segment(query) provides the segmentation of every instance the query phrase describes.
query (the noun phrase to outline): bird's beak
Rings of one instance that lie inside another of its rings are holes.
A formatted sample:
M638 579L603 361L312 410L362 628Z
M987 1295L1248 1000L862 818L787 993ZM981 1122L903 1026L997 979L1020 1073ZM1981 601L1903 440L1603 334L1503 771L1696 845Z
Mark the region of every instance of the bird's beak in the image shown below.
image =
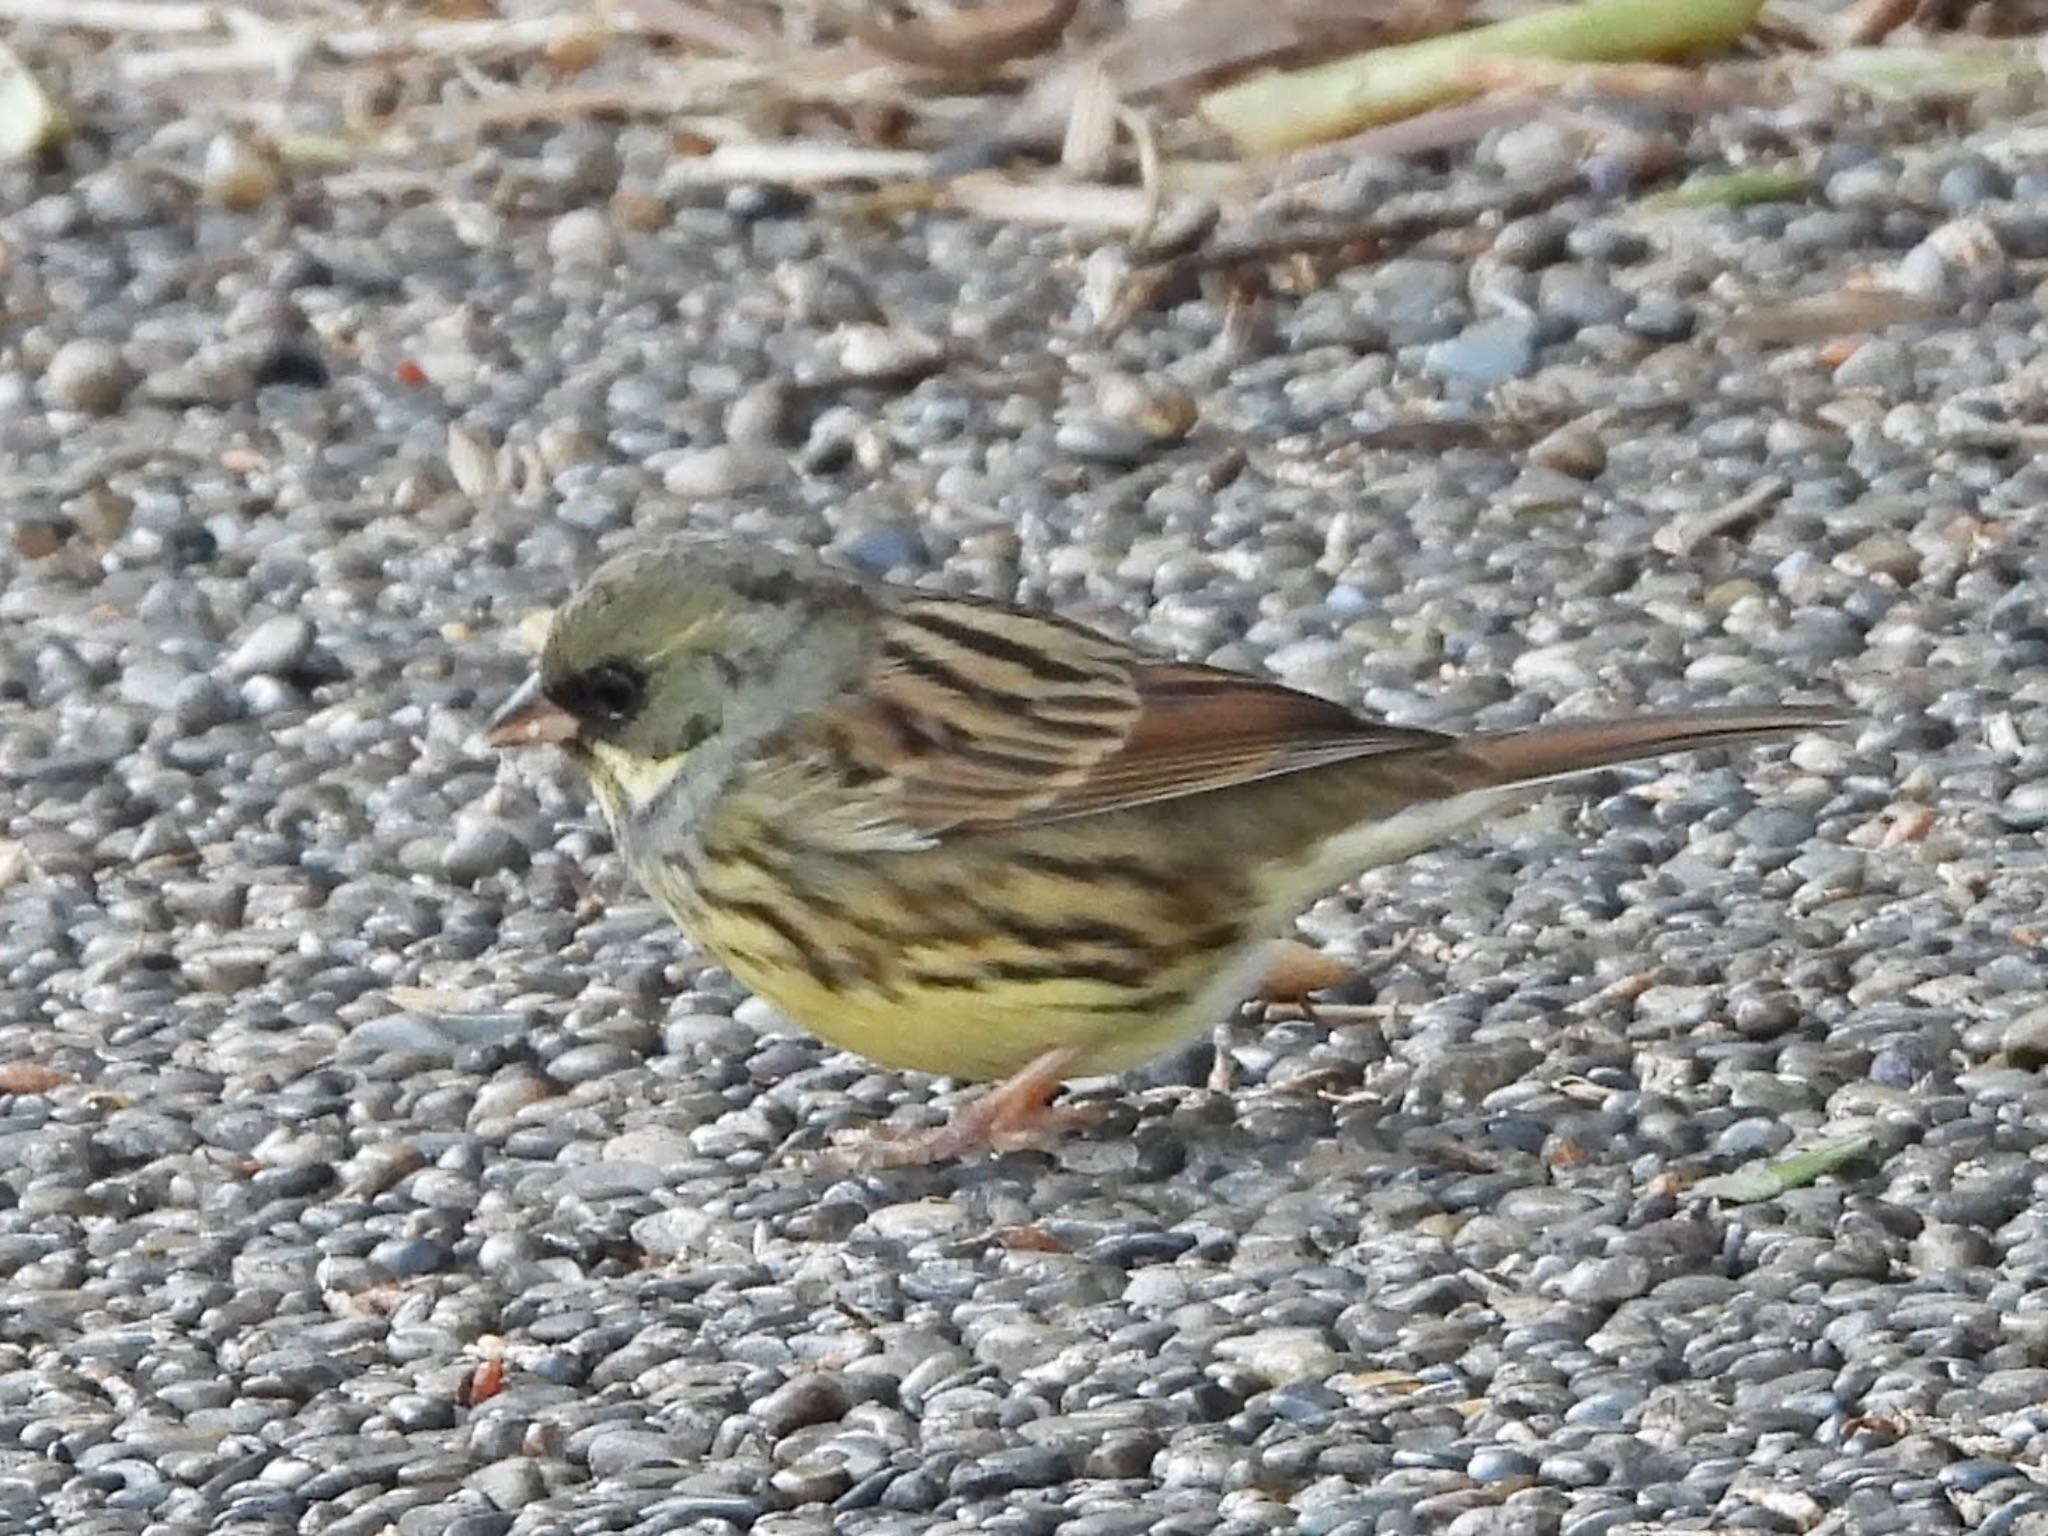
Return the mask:
M575 739L579 733L579 724L575 717L547 700L541 693L538 674L528 679L505 703L493 718L484 739L489 746L501 749L563 744Z

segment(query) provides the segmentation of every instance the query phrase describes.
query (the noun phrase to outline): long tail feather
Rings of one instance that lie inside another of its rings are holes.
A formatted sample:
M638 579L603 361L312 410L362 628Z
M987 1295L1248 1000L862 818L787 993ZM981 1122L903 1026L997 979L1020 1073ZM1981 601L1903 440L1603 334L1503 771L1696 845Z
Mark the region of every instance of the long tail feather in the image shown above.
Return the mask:
M1786 708L1720 710L1616 720L1560 723L1466 740L1455 750L1462 768L1469 764L1470 786L1531 784L1666 755L1768 739L1843 723L1844 715L1824 708Z

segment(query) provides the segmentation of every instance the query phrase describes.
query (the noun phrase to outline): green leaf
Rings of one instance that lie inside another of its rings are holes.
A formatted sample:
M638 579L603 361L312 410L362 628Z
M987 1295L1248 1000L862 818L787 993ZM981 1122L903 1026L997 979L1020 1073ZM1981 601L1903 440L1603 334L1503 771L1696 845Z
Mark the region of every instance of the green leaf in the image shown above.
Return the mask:
M1876 1142L1872 1136L1856 1136L1825 1142L1774 1163L1765 1164L1706 1179L1691 1187L1693 1193L1737 1204L1753 1203L1774 1198L1794 1189L1805 1188L1868 1153Z
M1803 200L1813 189L1813 176L1795 165L1756 168L1694 178L1676 187L1644 197L1637 205L1643 210L1656 212L1715 207L1732 207L1771 202Z
M1483 76L1475 67L1501 58L1596 62L1662 59L1718 50L1736 41L1754 22L1764 0L1583 0L1579 3L1527 12L1496 23L1360 53L1311 68L1253 78L1210 93L1198 105L1203 115L1250 153L1273 153L1336 137L1483 92Z

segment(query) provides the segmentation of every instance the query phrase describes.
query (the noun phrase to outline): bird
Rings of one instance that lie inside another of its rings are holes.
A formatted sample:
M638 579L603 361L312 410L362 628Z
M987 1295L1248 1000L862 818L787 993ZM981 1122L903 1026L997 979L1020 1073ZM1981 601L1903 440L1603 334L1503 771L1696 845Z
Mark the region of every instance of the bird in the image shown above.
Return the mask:
M1052 1101L1067 1078L1113 1074L1157 1056L1220 1019L1255 986L1271 944L1304 906L1348 879L1475 827L1553 783L1616 765L1831 727L1843 719L1830 707L1729 708L1557 723L1470 737L1390 723L1265 678L1160 656L1046 611L884 582L831 565L815 553L700 534L647 540L602 563L555 613L533 673L495 716L485 738L495 748L559 747L584 773L630 874L701 949L797 1026L883 1066L998 1083L933 1130L876 1134L872 1160L884 1166L1051 1145L1088 1115Z

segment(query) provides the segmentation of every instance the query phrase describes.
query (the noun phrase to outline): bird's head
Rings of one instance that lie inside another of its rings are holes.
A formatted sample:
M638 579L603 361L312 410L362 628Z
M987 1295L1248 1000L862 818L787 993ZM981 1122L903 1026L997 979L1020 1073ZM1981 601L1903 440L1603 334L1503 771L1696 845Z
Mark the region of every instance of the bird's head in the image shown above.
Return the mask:
M614 792L625 809L643 805L662 789L690 755L721 739L758 739L814 694L822 680L840 675L852 653L866 597L856 581L808 558L723 543L676 540L622 554L599 568L555 615L535 674L500 710L486 739L495 747L560 745L593 777L611 810Z

